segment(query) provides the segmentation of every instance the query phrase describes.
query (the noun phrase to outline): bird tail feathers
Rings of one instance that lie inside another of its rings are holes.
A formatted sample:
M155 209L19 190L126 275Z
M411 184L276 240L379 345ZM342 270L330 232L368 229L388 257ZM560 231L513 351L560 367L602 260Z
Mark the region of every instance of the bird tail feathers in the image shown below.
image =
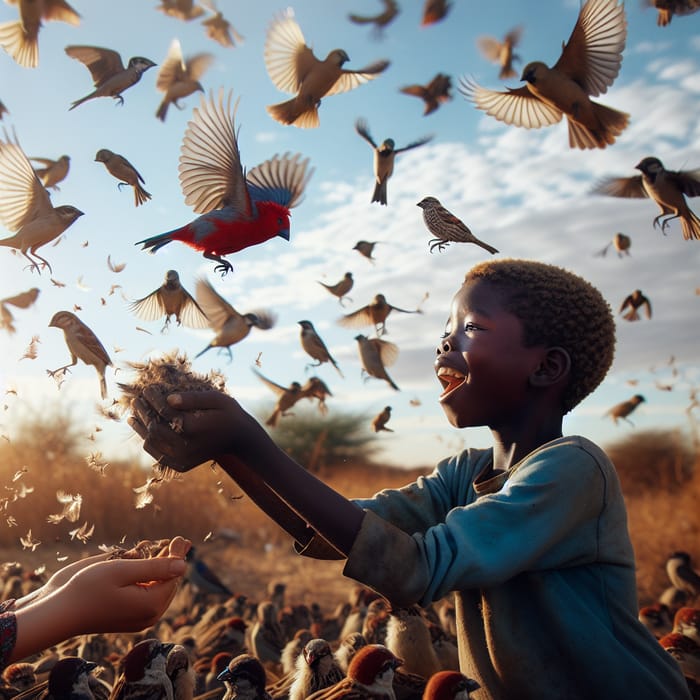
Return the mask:
M383 181L376 183L372 199L371 202L378 202L383 205L387 205L387 181L385 178Z
M629 124L629 114L611 108L595 102L591 102L597 127L592 129L568 117L569 135L569 147L583 149L604 148L608 145L613 144L615 140Z
M689 210L686 216L681 217L681 229L685 240L700 240L700 219L693 211Z
M135 206L139 207L138 206L146 202L151 199L152 195L137 183L134 186Z
M267 106L266 109L271 116L278 122L289 125L294 125L300 128L314 128L318 127L320 123L318 115L317 105L313 105L307 108L299 102L298 98L293 98L285 102Z
M142 245L142 250L147 250L152 253L154 253L162 247L174 240L172 235L175 231L170 231L136 242L136 245Z

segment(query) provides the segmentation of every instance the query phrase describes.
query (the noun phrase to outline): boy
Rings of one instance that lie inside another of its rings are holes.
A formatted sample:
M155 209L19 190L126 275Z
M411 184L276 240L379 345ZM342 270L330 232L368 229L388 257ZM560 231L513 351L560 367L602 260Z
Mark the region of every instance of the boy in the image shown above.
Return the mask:
M533 261L495 260L472 267L454 298L446 331L438 346L435 370L443 389L439 401L450 423L456 427L488 425L494 438L492 449L470 449L440 463L432 474L398 490L385 490L370 499L349 501L313 477L276 447L265 431L231 397L215 392L177 394L164 401L146 391L145 397L168 422L178 415L185 432L176 434L162 421L148 421L148 403L136 401L131 424L145 440L144 449L167 465L182 471L214 458L260 506L297 539L297 549L310 556L347 558L344 574L375 589L395 606L429 603L455 591L461 671L481 683L480 697L507 700L519 699L690 698L686 683L676 663L638 620L634 560L622 494L614 468L601 449L583 437L562 437L562 417L603 381L614 354L614 324L609 306L594 286L561 268Z

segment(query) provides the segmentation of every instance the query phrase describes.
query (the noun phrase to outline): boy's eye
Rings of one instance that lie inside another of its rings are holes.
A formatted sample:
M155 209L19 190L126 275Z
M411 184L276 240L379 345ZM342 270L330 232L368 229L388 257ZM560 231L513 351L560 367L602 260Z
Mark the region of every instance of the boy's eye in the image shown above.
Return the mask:
M464 327L464 331L466 332L470 332L482 330L481 327L480 327L473 323L469 322L467 322Z

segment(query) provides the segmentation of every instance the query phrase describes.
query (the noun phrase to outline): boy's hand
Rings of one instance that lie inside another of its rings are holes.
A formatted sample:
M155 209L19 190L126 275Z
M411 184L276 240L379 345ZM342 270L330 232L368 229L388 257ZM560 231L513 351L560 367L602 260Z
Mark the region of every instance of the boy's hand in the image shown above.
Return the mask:
M253 432L262 430L257 422L243 410L233 398L219 391L183 392L169 395L167 399L157 392L146 389L143 394L143 398L134 400L129 424L144 440L144 449L162 464L181 472L187 471L200 464L224 454L236 454L243 441ZM153 409L162 420L152 420Z

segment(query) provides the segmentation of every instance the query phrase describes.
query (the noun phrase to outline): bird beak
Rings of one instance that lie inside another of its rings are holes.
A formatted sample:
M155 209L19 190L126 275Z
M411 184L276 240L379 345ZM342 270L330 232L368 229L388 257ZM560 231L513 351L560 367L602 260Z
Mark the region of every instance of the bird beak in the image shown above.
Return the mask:
M217 680L222 681L228 680L228 679L231 675L231 674L228 668L226 668L217 675Z
M284 229L280 231L279 231L277 235L288 241L289 241L290 237L290 233L289 229Z

